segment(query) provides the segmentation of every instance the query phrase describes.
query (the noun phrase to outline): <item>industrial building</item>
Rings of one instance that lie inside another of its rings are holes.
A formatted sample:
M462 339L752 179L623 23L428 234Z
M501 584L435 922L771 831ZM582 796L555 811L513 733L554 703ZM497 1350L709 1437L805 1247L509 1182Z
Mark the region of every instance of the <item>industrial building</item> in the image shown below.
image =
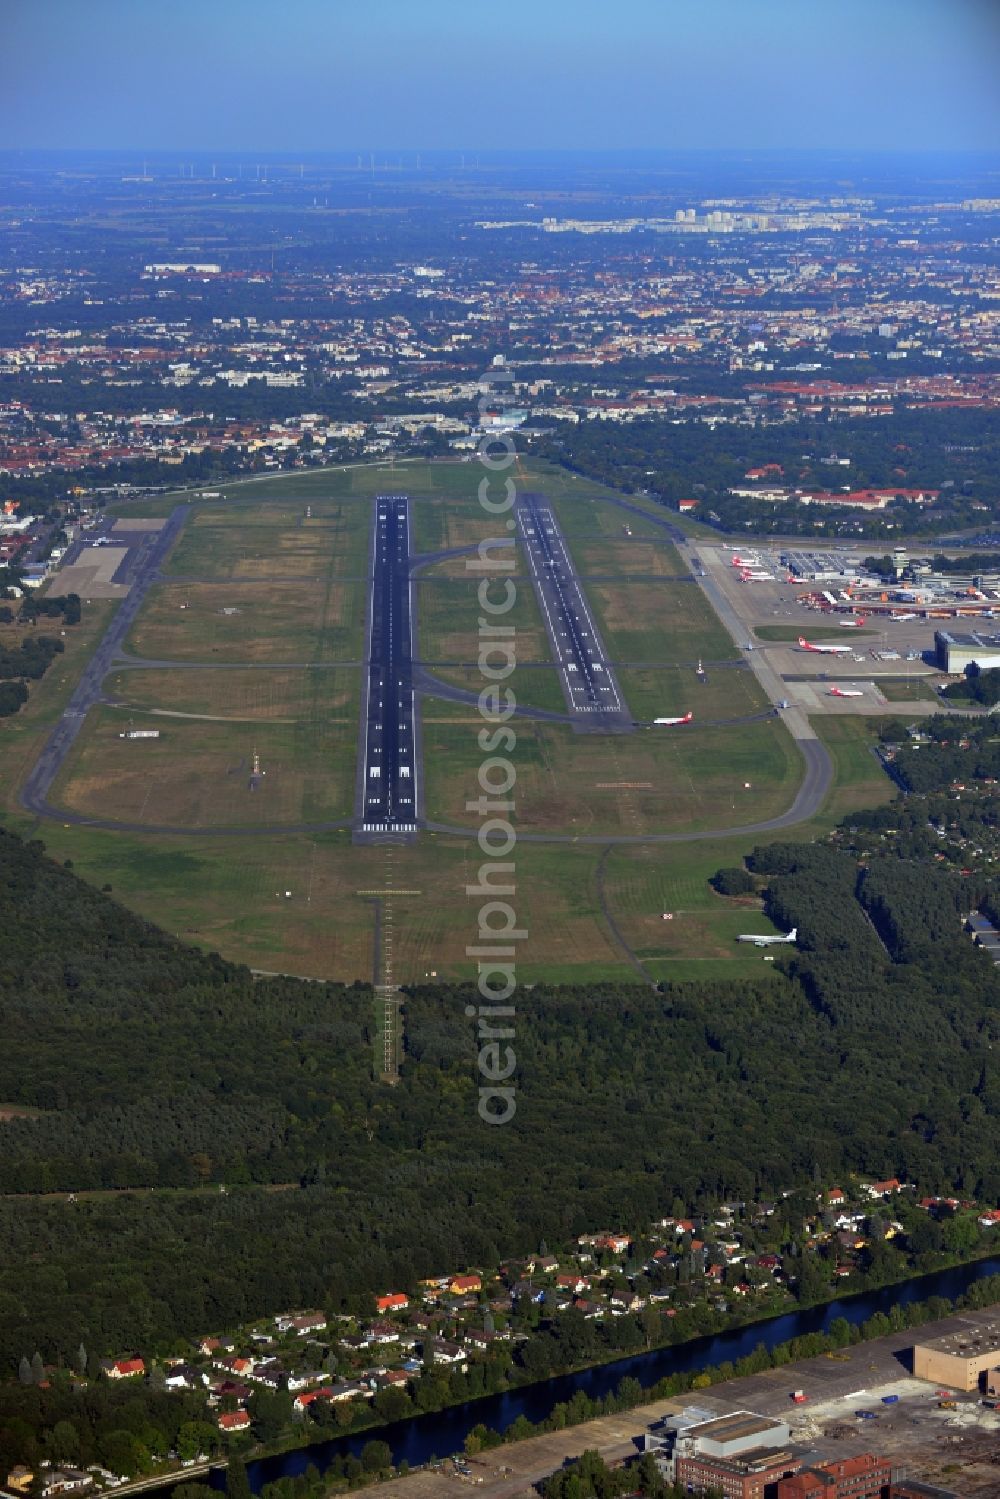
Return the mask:
M979 1389L981 1377L1000 1365L1000 1320L986 1320L969 1324L969 1328L915 1345L913 1351L913 1372L916 1377L947 1388L970 1392Z
M978 632L958 633L939 629L935 634L936 661L939 668L951 675L962 675L970 664L975 663L982 669L1000 667L1000 634L985 634Z
M765 1499L777 1492L774 1485L794 1474L803 1460L788 1450L761 1449L756 1453L750 1452L744 1457L726 1458L694 1455L676 1457L674 1465L675 1481L691 1492L711 1491L721 1493L725 1499Z
M775 1490L776 1499L882 1499L889 1494L893 1468L887 1459L866 1454L805 1467L795 1475L779 1480Z
M652 1452L662 1477L695 1490L714 1487L728 1499L762 1499L772 1494L777 1480L796 1472L805 1460L788 1449L790 1431L786 1421L742 1411L718 1417L699 1407L688 1407L678 1415L668 1416L643 1438L644 1450Z

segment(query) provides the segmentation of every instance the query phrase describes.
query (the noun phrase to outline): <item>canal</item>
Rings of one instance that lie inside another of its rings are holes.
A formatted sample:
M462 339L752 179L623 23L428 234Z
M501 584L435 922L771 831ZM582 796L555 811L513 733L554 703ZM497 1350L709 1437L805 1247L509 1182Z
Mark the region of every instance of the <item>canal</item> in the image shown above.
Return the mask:
M357 1453L373 1438L387 1442L396 1466L405 1460L412 1467L460 1451L470 1430L479 1423L503 1433L522 1415L535 1424L545 1419L557 1403L569 1401L578 1390L596 1400L614 1391L626 1376L649 1388L666 1375L698 1371L749 1355L760 1344L769 1349L799 1336L826 1331L837 1317L857 1326L879 1312L888 1314L893 1308L939 1296L954 1302L978 1279L1000 1273L1000 1258L990 1258L800 1311L787 1313L740 1329L628 1357L585 1370L341 1438L337 1438L248 1463L248 1476L254 1493L277 1479L302 1474L310 1464L322 1471L336 1456ZM225 1471L217 1468L208 1479L213 1488L225 1489ZM164 1488L175 1486L185 1475L178 1474Z

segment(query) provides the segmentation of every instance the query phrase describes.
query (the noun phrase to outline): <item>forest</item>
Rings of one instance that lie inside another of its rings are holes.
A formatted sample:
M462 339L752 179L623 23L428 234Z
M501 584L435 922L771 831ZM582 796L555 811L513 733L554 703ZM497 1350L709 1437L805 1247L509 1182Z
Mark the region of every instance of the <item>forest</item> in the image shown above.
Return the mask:
M19 650L0 646L0 679L25 679L36 680L42 677L48 668L54 656L64 651L64 646L58 638L41 635L27 637L21 641Z
M723 529L787 535L837 535L846 524L867 536L935 534L958 525L982 524L985 517L971 506L994 503L1000 444L988 411L949 412L947 420L919 411L898 410L891 418L813 417L749 426L664 423L661 419L637 420L624 425L594 421L564 428L538 451L578 472L625 490L646 490L674 509L682 497L699 500L698 519L714 519ZM803 508L796 499L774 502L730 496L727 489L744 485L747 471L768 464L779 464L784 472L778 482L791 488L831 490L846 484L853 488L933 488L942 492L934 507L893 503L886 511L870 514L828 506ZM829 465L822 460L837 456L850 459L850 466Z
M0 717L13 716L27 701L29 695L26 680L40 680L57 655L65 650L60 638L41 635L25 637L18 648L0 645ZM78 624L82 616L80 596L72 593L61 597L39 599L26 594L17 613L17 622L25 624L35 624L40 616L60 618L66 625ZM5 595L4 585L15 582L18 574L0 569L0 598ZM15 617L10 605L0 605L0 623L13 623Z
M504 1257L614 1224L637 1235L662 1214L697 1211L727 1197L755 1199L852 1172L899 1176L931 1192L955 1189L1000 1202L1000 1173L992 1143L1000 1092L996 1058L1000 989L991 967L959 933L956 884L924 865L859 868L855 856L827 845L772 845L750 860L775 921L799 927L801 945L758 982L536 988L519 994L519 1112L509 1128L484 1131L476 1112L476 1048L460 986L415 987L406 997L407 1056L400 1085L390 1091L373 1079L371 989L266 979L169 938L10 833L0 831L0 1106L0 1358L12 1369L27 1348L70 1359L80 1343L102 1350L175 1347L177 1340L295 1304L366 1311L373 1293L446 1269L498 1265Z
M896 746L891 763L892 774L904 791L924 793L952 788L960 790L963 783L972 781L992 783L1000 779L1000 741L996 734L996 725L991 716L973 718L944 714L934 716L922 726L922 736ZM974 673L970 680L975 682L978 676Z

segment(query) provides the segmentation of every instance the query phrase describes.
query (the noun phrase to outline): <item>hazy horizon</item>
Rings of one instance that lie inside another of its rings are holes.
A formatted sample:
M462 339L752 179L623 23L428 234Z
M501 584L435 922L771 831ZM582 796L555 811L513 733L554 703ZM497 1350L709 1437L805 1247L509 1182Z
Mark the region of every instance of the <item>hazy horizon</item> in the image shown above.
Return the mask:
M1000 7L984 0L843 0L833 9L822 0L704 0L697 10L673 0L636 0L613 18L597 0L550 0L546 6L511 0L499 11L477 10L446 0L323 3L319 0L218 0L211 6L178 0L168 9L118 0L9 0L0 17L0 46L15 64L0 106L0 124L8 149L250 152L555 151L789 150L962 151L1000 150Z

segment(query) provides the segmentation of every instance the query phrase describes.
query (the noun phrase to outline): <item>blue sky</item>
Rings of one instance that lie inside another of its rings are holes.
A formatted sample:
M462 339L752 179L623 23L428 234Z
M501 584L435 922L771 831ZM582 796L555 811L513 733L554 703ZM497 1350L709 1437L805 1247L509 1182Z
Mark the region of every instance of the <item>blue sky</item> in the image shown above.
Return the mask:
M1000 149L1000 0L495 0L135 0L0 0L0 55L5 58L0 105L0 139L5 147L255 151L433 149L763 148Z

